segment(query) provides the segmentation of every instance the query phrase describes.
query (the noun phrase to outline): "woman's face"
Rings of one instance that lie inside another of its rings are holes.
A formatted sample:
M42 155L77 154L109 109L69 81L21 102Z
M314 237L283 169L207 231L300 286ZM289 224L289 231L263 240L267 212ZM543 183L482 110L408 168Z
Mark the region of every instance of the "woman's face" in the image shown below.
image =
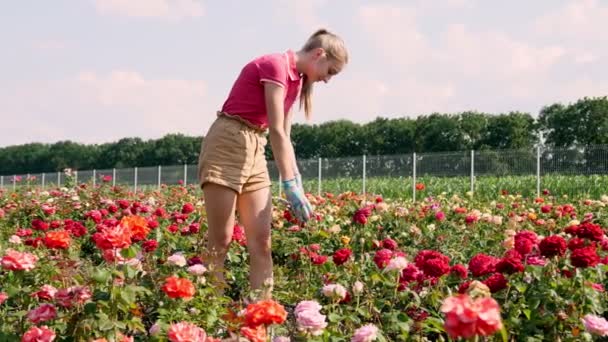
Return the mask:
M314 50L311 60L311 66L306 74L309 80L313 82L323 82L327 83L334 76L340 72L343 67L341 63L330 57L327 54L322 48Z

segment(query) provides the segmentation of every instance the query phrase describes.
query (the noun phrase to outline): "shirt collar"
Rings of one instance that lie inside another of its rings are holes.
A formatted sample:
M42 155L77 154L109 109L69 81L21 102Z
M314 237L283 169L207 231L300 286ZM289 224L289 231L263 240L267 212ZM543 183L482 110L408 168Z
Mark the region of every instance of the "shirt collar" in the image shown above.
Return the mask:
M300 74L297 70L295 59L295 52L291 50L289 50L285 53L287 54L288 66L288 73L290 80L295 81L299 81L301 78Z

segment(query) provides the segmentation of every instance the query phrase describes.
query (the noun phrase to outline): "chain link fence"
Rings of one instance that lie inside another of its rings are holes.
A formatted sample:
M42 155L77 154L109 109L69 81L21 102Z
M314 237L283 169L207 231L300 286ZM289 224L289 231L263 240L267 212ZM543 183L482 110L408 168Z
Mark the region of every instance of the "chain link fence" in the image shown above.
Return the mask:
M436 193L441 191L460 193L486 191L495 193L503 186L531 195L540 195L542 182L553 175L585 176L592 180L591 185L606 188L607 184L601 176L608 174L608 146L601 145L572 149L554 149L538 148L519 150L489 150L368 156L299 160L298 164L307 192L321 194L324 190L324 182L332 182L331 191L336 192L350 191L379 194L390 192L415 199L418 191L416 184L423 184L434 189ZM104 180L113 184L132 187L135 192L139 189L177 184L197 184L197 165L175 165L169 166L137 167L133 168L73 171L76 182L96 184ZM64 172L0 175L0 188L14 189L24 184L45 187L61 187L66 181ZM268 161L268 168L274 184L273 191L281 192L279 172L274 162ZM447 178L451 181L438 184L435 180ZM578 183L574 182L570 185L575 190Z

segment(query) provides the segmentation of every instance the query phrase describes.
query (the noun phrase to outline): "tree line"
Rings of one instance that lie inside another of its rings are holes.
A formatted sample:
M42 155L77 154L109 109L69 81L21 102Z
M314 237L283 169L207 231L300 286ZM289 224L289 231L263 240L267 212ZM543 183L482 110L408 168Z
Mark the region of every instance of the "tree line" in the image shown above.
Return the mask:
M366 154L377 155L468 150L528 149L540 143L548 147L571 148L608 143L608 97L584 98L569 104L558 103L543 107L536 118L529 113L515 111L499 114L470 111L452 114L434 113L413 118L378 118L362 125L345 119L314 125L293 124L291 136L298 158L303 159L322 157L331 158ZM170 134L158 139L145 140L135 137L124 138L115 142L103 144L83 144L71 141L62 141L51 144L31 143L0 148L0 174L8 175L12 174L60 171L66 168L82 170L169 165L196 164L203 137L178 134ZM268 158L273 159L269 144L266 151Z

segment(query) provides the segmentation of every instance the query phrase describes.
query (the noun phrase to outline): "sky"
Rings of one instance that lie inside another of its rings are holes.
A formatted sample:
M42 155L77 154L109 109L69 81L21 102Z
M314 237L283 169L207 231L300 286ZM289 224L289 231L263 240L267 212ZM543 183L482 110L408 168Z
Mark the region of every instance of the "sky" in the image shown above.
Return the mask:
M211 1L207 0L21 0L3 2L1 6L0 37L3 46L0 58L0 147L34 142L51 143L68 140L87 144L113 142L125 137L156 139L172 132L203 137L240 71L248 61L262 54L299 49L316 29L323 27L340 35L349 49L351 63L327 84L315 84L312 119L306 122L303 112L297 110L295 122L312 125L341 118L364 124L377 118L415 117L435 112L454 113L471 110L496 114L522 110L536 117L543 106L559 102L567 105L583 97L608 96L608 0L508 0L306 0Z

